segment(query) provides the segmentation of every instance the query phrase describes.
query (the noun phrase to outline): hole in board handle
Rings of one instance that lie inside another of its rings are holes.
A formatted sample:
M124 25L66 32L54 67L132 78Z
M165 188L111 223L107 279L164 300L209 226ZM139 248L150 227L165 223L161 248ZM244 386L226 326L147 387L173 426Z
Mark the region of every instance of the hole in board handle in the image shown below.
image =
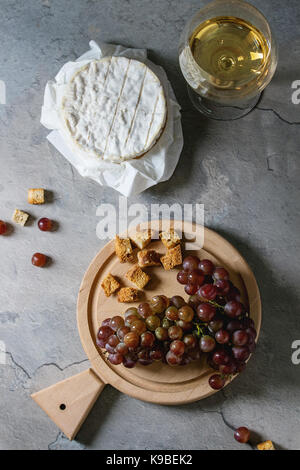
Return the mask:
M66 406L63 402L62 405L61 403L59 407L60 409L60 410L64 411L66 408Z

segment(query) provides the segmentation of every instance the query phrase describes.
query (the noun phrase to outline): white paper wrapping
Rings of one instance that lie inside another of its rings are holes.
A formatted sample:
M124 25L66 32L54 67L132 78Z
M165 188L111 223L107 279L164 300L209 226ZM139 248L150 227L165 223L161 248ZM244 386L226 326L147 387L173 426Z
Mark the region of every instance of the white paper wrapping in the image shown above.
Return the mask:
M73 62L66 63L61 69L53 81L49 81L46 85L41 117L41 123L47 128L53 131L46 137L56 148L77 170L82 176L90 178L102 185L111 187L127 197L135 195L160 182L168 180L176 168L183 146L183 138L180 113L180 107L176 100L174 93L164 70L147 59L147 51L143 49L136 49L126 48L120 45L104 44L99 45L94 41L90 41L90 50ZM168 106L168 117L164 131L157 143L141 158L118 163L108 162L96 157L85 155L75 151L69 144L63 134L60 113L61 102L65 87L76 71L91 61L113 55L136 59L143 62L156 73L164 87Z

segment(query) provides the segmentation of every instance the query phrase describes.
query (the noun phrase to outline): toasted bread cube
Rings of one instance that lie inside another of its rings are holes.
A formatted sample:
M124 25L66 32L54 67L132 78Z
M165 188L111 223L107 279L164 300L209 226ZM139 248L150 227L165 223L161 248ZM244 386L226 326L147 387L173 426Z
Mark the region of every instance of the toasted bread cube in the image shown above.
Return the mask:
M45 201L45 192L43 188L33 188L28 190L28 202L35 205L38 204L43 204Z
M168 249L170 249L174 247L179 244L181 240L180 239L179 235L173 230L175 229L170 229L170 231L164 231L159 234L161 235L159 235L162 242L166 247Z
M25 225L30 215L18 209L15 209L12 219L14 222L23 226Z
M261 443L257 445L257 449L260 450L276 450L274 446L272 441L271 440L267 440L267 441Z
M139 251L137 255L138 259L138 263L140 267L157 266L161 266L160 261L161 255L154 250L145 249L140 251Z
M178 265L182 264L182 258L181 247L180 245L176 245L176 246L168 250L166 254L161 258L161 262L165 270L169 270L173 268Z
M107 297L111 296L120 286L120 284L116 279L116 278L109 273L104 279L101 284L101 286L103 289Z
M153 235L153 231L150 229L145 229L147 230L138 231L134 232L130 237L131 241L141 250L143 250L151 241Z
M133 251L130 240L129 238L121 238L117 235L116 234L115 243L115 251L121 263L124 263L133 259Z
M140 296L140 291L137 289L129 287L123 287L125 288L121 288L118 292L118 301L122 303L126 303L138 301Z
M149 275L142 270L138 265L134 265L126 274L125 277L140 289L143 289L145 286L149 281L151 279Z

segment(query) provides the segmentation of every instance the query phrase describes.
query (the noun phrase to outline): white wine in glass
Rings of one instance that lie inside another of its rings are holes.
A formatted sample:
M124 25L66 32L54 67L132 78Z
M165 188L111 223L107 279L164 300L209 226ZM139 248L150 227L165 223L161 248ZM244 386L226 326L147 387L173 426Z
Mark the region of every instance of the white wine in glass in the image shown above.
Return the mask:
M275 72L277 64L277 48L269 25L266 19L256 8L242 0L215 0L197 13L188 23L182 33L179 50L179 61L182 72L187 82L190 98L197 109L209 117L223 120L240 118L250 112L258 101L261 93L271 80Z

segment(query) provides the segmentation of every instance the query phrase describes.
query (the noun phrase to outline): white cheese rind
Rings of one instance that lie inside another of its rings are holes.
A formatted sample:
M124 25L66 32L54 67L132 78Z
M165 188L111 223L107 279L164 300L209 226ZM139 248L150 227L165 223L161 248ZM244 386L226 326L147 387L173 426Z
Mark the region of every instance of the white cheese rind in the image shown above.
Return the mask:
M163 88L158 78L146 65L139 61L122 57L110 57L104 59L92 61L77 72L69 82L62 103L62 118L64 126L64 130L71 141L79 146L80 150L87 154L99 157L105 160L117 162L136 158L148 152L157 141L162 133L165 124L167 113L167 107Z

